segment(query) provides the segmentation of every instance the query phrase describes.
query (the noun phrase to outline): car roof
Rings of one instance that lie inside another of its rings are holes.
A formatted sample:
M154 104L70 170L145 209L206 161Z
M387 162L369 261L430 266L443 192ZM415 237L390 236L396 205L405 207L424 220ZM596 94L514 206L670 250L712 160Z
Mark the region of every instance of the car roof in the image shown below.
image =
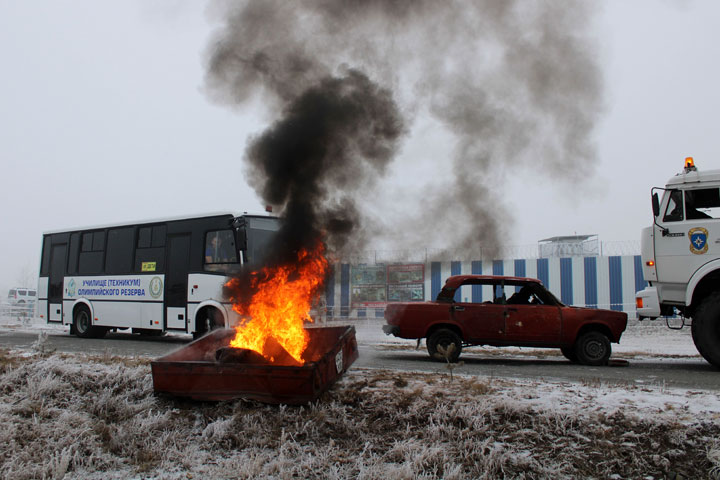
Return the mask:
M468 281L478 284L490 284L502 282L509 283L515 283L519 284L526 283L530 283L543 284L540 280L534 278L507 276L485 275L454 275L447 278L444 288L456 288Z

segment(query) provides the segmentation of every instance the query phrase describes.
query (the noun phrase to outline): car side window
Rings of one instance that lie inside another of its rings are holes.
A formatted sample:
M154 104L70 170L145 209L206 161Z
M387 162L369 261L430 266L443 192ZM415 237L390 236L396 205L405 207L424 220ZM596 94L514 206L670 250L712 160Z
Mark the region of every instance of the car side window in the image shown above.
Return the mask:
M538 300L536 296L532 291L532 288L528 285L524 285L517 291L510 296L507 300L507 304L514 305L524 305L537 304Z
M506 298L504 290L504 286L501 284L495 284L493 287L493 298L492 303L497 304L506 304Z

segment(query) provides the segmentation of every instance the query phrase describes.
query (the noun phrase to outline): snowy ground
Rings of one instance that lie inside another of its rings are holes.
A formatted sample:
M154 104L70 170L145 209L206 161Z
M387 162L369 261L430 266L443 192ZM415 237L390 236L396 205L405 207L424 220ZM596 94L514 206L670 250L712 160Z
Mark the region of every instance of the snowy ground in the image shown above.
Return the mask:
M40 340L31 352L0 351L0 476L9 478L447 478L720 478L720 394L710 391L565 382L526 381L442 373L427 374L353 368L316 404L304 407L274 407L251 402L197 403L153 396L148 358L95 357L48 353ZM687 330L676 332L662 328L632 325L614 351L621 356L697 356ZM360 344L397 343L410 346L407 342L382 335L375 320L354 321ZM0 328L47 329L42 323L5 321ZM529 349L501 349L511 355L533 354Z

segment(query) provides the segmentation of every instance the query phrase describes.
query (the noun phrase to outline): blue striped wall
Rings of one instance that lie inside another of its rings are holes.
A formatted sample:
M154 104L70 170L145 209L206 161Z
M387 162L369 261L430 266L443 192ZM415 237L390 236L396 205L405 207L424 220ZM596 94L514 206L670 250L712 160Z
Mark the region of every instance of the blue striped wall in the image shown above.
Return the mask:
M622 294L622 261L620 256L611 256L608 263L609 269L609 281L610 303L610 308L613 310L622 310L622 305L623 301Z
M492 264L492 274L495 275L504 275L504 262L501 260L494 260Z
M346 317L350 314L350 264L341 264L340 287L340 309L339 316Z
M642 290L648 286L648 283L644 280L642 272L642 261L640 256L635 256L633 259L634 272L635 284L635 292Z
M489 262L434 261L425 265L425 300L435 299L449 275L470 274L526 276L539 278L545 286L566 304L624 311L635 316L635 292L643 289L647 284L642 275L642 265L640 256L589 256L591 257L524 259L506 261L496 260ZM331 270L325 291L328 316L333 317L383 317L383 308L355 308L351 305L350 264L338 263ZM479 286L473 286L456 293L456 301L470 301L478 303L488 299L491 292Z
M519 277L527 277L526 270L526 260L522 259L515 259L514 262L514 276ZM515 287L515 292L519 291L521 287Z
M585 298L585 304L589 307L598 307L598 292L597 269L597 257L584 257L584 276Z
M540 258L542 259L537 259L537 278L548 288L550 288L549 269L549 259L545 258Z
M452 261L450 271L451 275L460 275L461 273L461 262L457 261ZM458 302L462 301L461 296L461 292L459 288L455 293L454 298L455 301Z
M335 316L335 312L334 308L335 304L335 272L336 270L334 265L330 265L327 281L325 288L326 303L327 315L331 317Z
M435 299L440 291L442 287L441 280L441 262L433 262L430 264L431 286L431 293L430 298ZM426 295L426 301L428 298Z
M561 291L561 301L566 304L573 304L573 293L572 262L572 258L560 258Z
M482 291L482 287L478 285L471 286L472 296L472 302L477 303L481 303L483 300ZM471 264L471 274L482 274L482 261L473 261Z

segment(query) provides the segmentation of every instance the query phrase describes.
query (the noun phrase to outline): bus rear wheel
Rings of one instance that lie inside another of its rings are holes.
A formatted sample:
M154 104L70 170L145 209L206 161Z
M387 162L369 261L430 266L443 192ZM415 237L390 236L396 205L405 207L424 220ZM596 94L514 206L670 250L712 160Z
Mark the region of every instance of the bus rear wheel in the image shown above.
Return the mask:
M708 296L701 302L692 318L692 322L691 331L694 343L699 353L711 364L717 368L720 368L720 292L716 292Z
M73 320L73 326L74 332L78 337L85 338L102 338L106 333L108 329L93 326L90 312L87 306L81 305L75 309Z
M215 308L209 307L205 307L198 313L196 321L196 330L193 334L193 338L196 339L201 337L213 330L221 328L224 328L224 322L222 314Z

